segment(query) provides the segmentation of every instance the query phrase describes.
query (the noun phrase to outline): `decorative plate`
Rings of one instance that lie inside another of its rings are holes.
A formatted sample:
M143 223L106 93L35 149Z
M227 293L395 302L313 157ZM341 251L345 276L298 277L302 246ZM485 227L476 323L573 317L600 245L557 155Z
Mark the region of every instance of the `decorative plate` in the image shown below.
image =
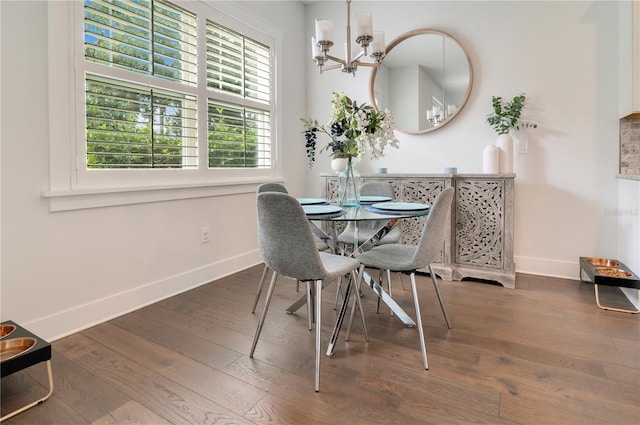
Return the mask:
M326 199L322 198L297 198L298 202L302 205L312 205L327 204L329 203Z
M304 205L303 208L306 214L316 215L319 214L333 214L342 211L341 207L333 205Z
M409 211L426 210L430 208L430 205L419 203L392 202L391 202L384 202L380 203L372 204L372 207L382 210L393 211Z
M391 201L393 200L393 198L385 196L361 196L360 198L360 202L363 203L378 203L382 202Z

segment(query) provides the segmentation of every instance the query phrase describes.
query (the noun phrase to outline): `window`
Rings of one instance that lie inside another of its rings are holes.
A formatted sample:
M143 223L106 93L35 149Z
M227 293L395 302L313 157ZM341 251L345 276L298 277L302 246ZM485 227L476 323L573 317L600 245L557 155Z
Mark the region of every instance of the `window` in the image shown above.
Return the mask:
M93 171L124 170L152 173L158 169L179 171L194 170L201 173L239 169L246 171L273 168L273 89L273 39L252 30L198 2L170 2L162 0L83 0L83 54L79 68L84 89L81 140L77 145L79 173L86 175Z
M207 87L250 101L257 107L246 107L236 104L222 102L210 99L208 105L208 133L209 149L208 153L209 167L256 167L260 168L269 167L271 163L270 148L270 111L264 107L269 106L270 94L270 53L268 47L246 38L235 32L216 24L207 22Z

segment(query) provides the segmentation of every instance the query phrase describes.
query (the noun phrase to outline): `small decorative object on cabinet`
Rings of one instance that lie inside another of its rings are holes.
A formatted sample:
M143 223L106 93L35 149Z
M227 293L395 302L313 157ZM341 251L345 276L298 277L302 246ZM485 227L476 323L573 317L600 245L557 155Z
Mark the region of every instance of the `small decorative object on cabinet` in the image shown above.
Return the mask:
M396 199L405 202L414 202L433 203L437 195L447 187L453 186L456 190L452 217L450 225L438 263L434 264L434 271L445 280L461 280L465 278L474 278L495 281L508 288L515 288L515 264L513 260L514 236L514 174L489 175L481 174L362 174L362 181L384 181L393 184ZM402 238L401 243L414 244L418 241L426 218L401 219ZM337 202L337 179L335 175L323 174L323 197Z
M486 174L498 174L500 171L500 165L499 160L500 156L500 152L497 146L492 145L488 145L483 152L483 172Z
M500 173L513 173L513 139L509 133L513 128L517 131L523 128L537 128L537 124L523 121L520 118L524 104L526 98L524 94L520 94L503 104L502 97L492 96L492 102L493 112L487 116L487 122L498 133L497 146L499 149Z

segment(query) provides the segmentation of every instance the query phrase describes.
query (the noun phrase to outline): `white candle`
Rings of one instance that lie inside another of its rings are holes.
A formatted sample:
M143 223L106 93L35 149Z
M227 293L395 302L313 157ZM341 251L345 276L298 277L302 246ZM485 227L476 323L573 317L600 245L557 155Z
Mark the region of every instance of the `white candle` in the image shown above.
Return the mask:
M385 51L385 36L383 31L374 31L373 34L373 40L371 44L371 52L374 53L384 53Z
M312 59L316 59L317 58L322 57L321 49L320 48L317 44L315 36L311 38L312 48Z
M317 42L328 41L333 41L333 23L331 20L323 19L316 19L315 30L315 34Z
M499 173L500 155L500 151L496 146L492 145L488 145L483 151L483 173L490 174L495 174Z
M373 34L372 27L372 18L370 12L361 12L356 15L356 38L362 36L370 36Z

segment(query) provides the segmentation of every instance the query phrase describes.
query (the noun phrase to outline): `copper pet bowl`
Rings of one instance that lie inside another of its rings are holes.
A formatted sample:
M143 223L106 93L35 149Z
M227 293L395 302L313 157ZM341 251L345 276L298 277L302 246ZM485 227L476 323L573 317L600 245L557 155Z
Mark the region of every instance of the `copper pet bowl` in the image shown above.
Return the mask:
M26 352L30 349L35 345L37 341L35 338L27 337L21 338L13 338L1 341L0 344L0 362L3 362Z
M601 275L619 278L628 278L632 276L632 273L626 271L621 269L613 268L595 268L594 270L596 274L597 273Z
M16 327L15 325L7 324L4 324L0 325L0 338L3 338L9 335L13 332L15 331Z
M606 267L617 267L621 266L619 261L602 258L586 258L585 261L595 266Z

